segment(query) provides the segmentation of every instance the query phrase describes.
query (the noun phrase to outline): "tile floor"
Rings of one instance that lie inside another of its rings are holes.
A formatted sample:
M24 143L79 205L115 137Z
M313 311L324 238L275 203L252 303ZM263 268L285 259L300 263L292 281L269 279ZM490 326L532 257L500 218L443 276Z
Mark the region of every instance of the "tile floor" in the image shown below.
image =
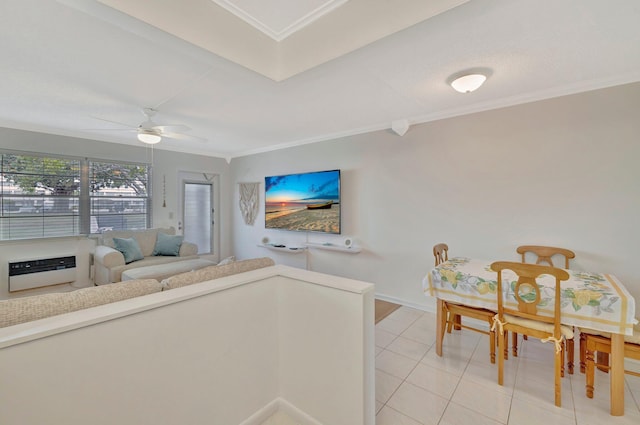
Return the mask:
M577 360L575 375L564 375L562 391L562 409L554 406L553 361L553 346L533 339L520 342L520 353L518 358L510 357L505 364L505 386L497 385L497 368L489 362L488 336L466 330L454 332L445 336L442 359L435 354L435 315L403 306L376 325L376 425L494 425L565 424L578 425L617 424L640 424L640 378L625 374L625 417L613 417L609 415L609 389L608 374L596 370L595 395L592 400L585 396L585 375L580 373ZM576 361L578 354L578 344L576 344Z

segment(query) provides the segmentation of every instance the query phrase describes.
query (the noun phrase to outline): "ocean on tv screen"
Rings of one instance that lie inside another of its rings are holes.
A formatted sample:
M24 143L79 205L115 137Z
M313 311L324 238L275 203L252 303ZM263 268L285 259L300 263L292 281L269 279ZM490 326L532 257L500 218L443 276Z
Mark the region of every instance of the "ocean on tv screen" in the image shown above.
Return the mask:
M298 231L320 232L338 234L340 233L341 214L340 207L340 170L325 171L293 174L265 177L265 228Z

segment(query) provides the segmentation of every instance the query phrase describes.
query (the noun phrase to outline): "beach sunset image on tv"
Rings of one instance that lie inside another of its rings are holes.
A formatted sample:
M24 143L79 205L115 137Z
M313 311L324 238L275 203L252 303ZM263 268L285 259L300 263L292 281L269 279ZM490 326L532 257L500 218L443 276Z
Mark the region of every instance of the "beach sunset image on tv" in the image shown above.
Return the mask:
M327 233L340 234L340 170L324 171L265 177L265 228L298 231L321 232Z

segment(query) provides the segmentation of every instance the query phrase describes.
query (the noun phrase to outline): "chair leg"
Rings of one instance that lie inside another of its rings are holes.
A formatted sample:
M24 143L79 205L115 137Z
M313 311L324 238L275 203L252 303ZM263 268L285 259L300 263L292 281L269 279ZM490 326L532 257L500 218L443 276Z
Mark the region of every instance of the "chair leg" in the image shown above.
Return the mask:
M562 359L560 365L560 376L563 377L565 376L565 370L564 355L566 351L565 347L566 345L566 341L562 344L561 353L561 357Z
M498 355L498 384L503 386L504 376L504 356ZM506 332L498 333L498 353L501 353L506 350L505 347L505 336Z
M461 324L461 317L460 315L456 315L455 317L454 324L454 329L456 330L460 330L462 329Z
M608 369L609 364L609 353L603 352L597 352L597 365L598 369L608 374L609 368Z
M506 331L504 332L505 336L505 344L503 356L505 360L508 360L509 357L508 352L508 343L507 345L508 339L508 332ZM495 340L495 345L499 353L498 341L499 339L496 333Z
M489 332L490 346L490 360L492 364L495 364L496 350L496 335L495 331L491 331ZM490 323L490 327L491 329L491 325Z
M512 353L514 357L517 357L518 345L518 335L516 332L512 332Z
M442 311L442 315L443 319L441 325L440 323L441 329L441 338L440 345L441 343L441 346L444 339L445 329L449 320L449 313L446 307L446 303L443 303Z
M555 404L557 407L561 407L561 388L562 384L560 371L564 368L564 350L560 350L560 352L555 352L555 380L554 384L555 388Z
M594 362L594 352L588 349L588 346L585 350L586 374L586 396L589 398L593 398L594 388L594 372L595 367Z
M568 373L570 374L574 374L574 341L573 339L568 339L570 340L566 340L567 350L567 363Z
M585 365L585 355L586 345L585 347L586 341L586 337L582 332L580 335L579 347L580 367L580 373L585 373L586 368Z
M503 354L504 359L507 360L509 357L508 349L509 351L508 342L508 331L504 331L505 343L505 345L503 351L504 351Z
M457 316L455 315L449 315L447 318L447 333L451 333L453 328L453 324Z

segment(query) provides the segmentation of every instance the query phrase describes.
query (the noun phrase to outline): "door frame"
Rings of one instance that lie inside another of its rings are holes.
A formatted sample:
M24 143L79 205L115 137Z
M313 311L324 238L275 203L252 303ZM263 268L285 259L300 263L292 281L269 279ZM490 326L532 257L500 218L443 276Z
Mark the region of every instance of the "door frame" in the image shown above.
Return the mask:
M184 234L184 201L185 191L184 189L186 184L211 184L211 190L212 221L211 232L211 252L207 254L201 256L219 263L220 257L220 230L219 225L220 221L219 217L220 213L220 183L219 185L220 178L219 174L188 171L178 171L178 186L179 190L178 203L178 227L181 234Z

